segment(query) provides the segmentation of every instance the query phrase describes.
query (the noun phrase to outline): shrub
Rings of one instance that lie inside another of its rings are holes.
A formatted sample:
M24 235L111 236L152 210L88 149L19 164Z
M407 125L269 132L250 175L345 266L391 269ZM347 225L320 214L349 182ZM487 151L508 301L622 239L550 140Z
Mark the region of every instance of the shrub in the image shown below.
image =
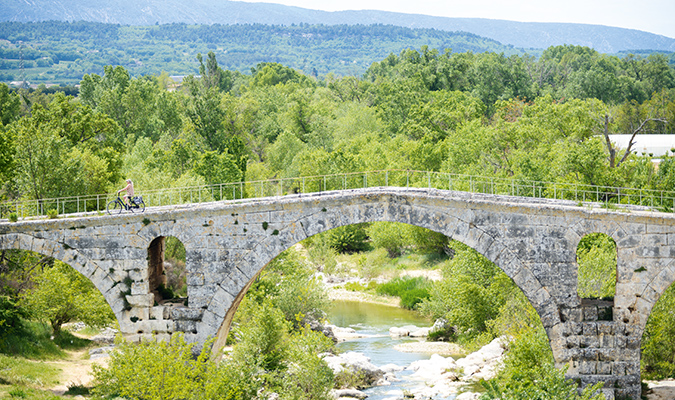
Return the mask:
M417 305L430 296L429 289L431 282L427 279L423 277L409 277L400 277L386 283L378 285L376 290L378 294L393 296L398 296L401 300L401 306L408 309L415 309Z
M9 214L8 218L10 222L16 222L18 221L18 217L17 213L13 212Z
M329 245L332 248L339 253L349 253L360 252L368 250L369 246L367 242L368 236L367 237L365 226L368 224L354 224L335 228L327 232Z
M55 209L51 209L47 211L47 215L49 219L56 219L58 216L58 211Z
M20 325L20 319L26 317L25 312L20 308L19 308L14 300L8 296L0 295L0 339L2 339L9 333L16 330Z

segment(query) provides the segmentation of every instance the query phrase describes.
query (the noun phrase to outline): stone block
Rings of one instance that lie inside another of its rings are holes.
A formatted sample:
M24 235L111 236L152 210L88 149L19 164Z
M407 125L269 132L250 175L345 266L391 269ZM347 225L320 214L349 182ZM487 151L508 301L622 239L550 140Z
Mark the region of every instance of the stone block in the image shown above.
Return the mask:
M597 336L598 334L597 323L591 322L584 322L582 325L583 329L582 334L585 336Z
M134 295L141 295L148 294L149 292L149 285L148 281L135 281L131 283L131 294Z
M595 361L581 361L579 364L578 372L582 375L592 375L596 374L597 368L597 362Z
M597 374L604 375L611 375L612 373L612 363L610 362L598 362L597 365Z
M615 345L615 339L614 335L608 334L602 334L598 337L600 337L600 347L613 348Z
M176 321L183 320L189 320L196 321L201 320L204 311L201 309L182 307L177 307L175 308L171 308L171 319Z
M154 304L154 295L151 293L147 294L127 295L126 298L128 303L133 307L152 307Z
M179 321L175 321L175 330L178 331L188 333L192 333L196 334L197 332L197 322L192 320L177 320Z
M622 376L626 374L626 363L624 362L616 362L612 363L612 375L617 376Z
M609 335L614 333L614 327L615 323L614 322L604 321L600 321L596 323L597 331L598 334Z
M149 319L152 320L165 320L164 315L165 315L167 311L167 307L163 306L156 306L149 309Z
M205 278L203 273L195 272L191 273L188 273L186 280L187 281L187 285L194 286L199 286L204 285Z
M598 312L597 307L589 306L585 306L587 307L583 307L583 317L584 321L597 321L598 319Z

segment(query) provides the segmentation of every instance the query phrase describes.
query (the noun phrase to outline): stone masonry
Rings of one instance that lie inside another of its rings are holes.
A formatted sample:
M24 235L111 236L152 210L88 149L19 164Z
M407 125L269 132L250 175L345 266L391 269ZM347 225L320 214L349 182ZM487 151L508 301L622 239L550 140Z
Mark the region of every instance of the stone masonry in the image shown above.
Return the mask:
M87 277L101 291L117 317L122 332L129 340L166 339L174 332L184 332L187 340L199 344L215 336L214 350L222 347L238 304L256 275L277 255L307 237L343 225L376 221L402 222L434 230L469 245L500 267L522 290L537 311L548 334L557 366L568 365L567 376L588 385L602 380L608 398L640 398L640 342L647 319L657 299L675 279L675 214L640 211L619 211L580 206L574 202L542 200L425 189L371 188L149 209L142 215L96 216L0 223L0 249L20 249L34 251L66 262ZM596 232L607 234L616 241L618 255L616 295L612 302L578 298L576 249L582 236ZM178 238L186 248L188 301L174 304L161 301L157 285L162 282L163 239L169 235Z

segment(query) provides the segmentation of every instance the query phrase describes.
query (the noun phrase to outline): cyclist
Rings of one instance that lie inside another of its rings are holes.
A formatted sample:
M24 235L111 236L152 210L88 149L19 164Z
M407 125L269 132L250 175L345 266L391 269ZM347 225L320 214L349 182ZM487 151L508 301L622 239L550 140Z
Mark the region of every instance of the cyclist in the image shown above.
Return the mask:
M127 185L123 188L121 189L117 192L118 196L122 191L126 191L126 194L122 197L124 201L125 205L128 210L131 205L130 202L132 197L134 196L134 188L133 183L131 179L126 179L126 181Z

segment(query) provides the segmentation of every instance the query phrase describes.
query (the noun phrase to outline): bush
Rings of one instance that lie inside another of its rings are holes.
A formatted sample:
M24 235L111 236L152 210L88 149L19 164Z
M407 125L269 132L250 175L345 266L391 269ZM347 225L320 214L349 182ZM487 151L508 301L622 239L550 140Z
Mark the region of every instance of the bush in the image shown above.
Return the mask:
M386 283L378 285L376 290L378 294L384 295L395 296L399 297L401 300L401 306L408 309L415 309L417 305L430 296L429 289L431 282L427 279L423 277L409 277L400 277Z
M56 219L58 216L58 211L55 209L51 209L47 211L47 215L49 219Z
M26 316L24 311L18 307L14 299L13 299L8 296L0 295L0 340L4 338L9 333L16 330L20 325L21 318L25 318Z
M8 219L11 222L16 222L18 221L18 217L17 213L13 212L9 214Z
M367 242L368 237L365 228L368 224L354 224L335 228L327 232L329 245L332 248L339 253L352 253L365 251L369 249L369 246Z

